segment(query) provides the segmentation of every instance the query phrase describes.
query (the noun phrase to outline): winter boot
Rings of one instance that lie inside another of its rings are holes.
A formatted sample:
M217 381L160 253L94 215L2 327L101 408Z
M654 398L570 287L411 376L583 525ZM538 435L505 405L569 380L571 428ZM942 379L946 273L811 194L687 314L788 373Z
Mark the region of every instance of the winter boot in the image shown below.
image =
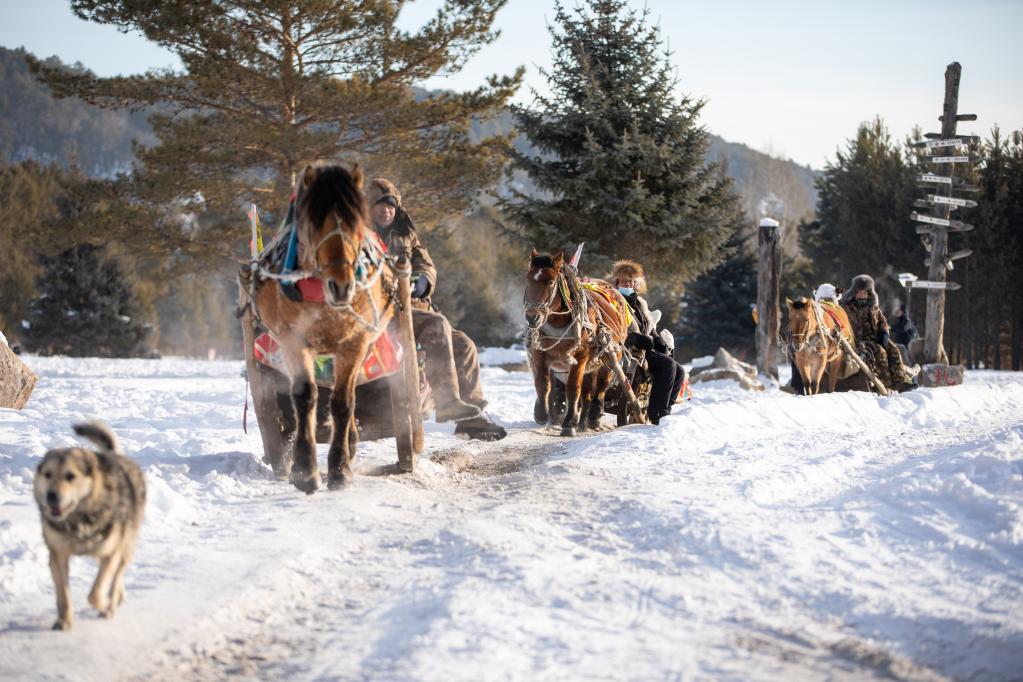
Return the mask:
M494 422L485 413L475 418L459 421L456 426L454 433L457 435L464 435L471 439L476 439L486 441L495 441L503 439L507 436L507 431L502 427Z
M460 422L479 418L482 413L479 407L464 402L458 399L454 399L436 407L436 418L437 422L444 422L451 421Z

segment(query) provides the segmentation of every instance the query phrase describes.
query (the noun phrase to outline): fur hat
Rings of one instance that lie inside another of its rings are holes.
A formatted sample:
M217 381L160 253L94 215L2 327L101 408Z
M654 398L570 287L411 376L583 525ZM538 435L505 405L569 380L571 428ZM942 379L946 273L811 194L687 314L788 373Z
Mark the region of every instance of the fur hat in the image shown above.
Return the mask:
M394 198L397 203L396 208L401 208L401 196L395 185L390 181L382 177L378 177L370 180L366 189L366 194L369 207L371 208L379 202L389 196Z
M873 278L865 274L854 277L848 290L842 296L841 303L847 303L854 300L857 292L863 290L867 291L869 300L873 306L879 306L879 300L876 292Z
M611 273L605 278L613 283L616 280L631 280L635 283L634 287L637 293L642 294L646 293L647 289L644 269L640 264L633 260L625 259L614 262Z

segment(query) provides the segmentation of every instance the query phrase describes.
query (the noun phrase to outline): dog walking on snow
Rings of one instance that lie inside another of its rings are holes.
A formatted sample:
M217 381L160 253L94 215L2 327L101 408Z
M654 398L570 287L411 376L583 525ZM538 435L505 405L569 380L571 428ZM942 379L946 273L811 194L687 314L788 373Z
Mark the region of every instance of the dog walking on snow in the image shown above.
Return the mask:
M146 500L144 476L139 466L121 453L116 438L109 428L97 422L74 425L75 432L93 442L98 452L76 447L52 449L47 452L37 470L34 483L34 495L42 516L43 535L50 553L50 567L56 591L58 618L52 629L65 631L71 627L73 619L69 581L69 560L71 555L86 555L98 558L99 570L87 601L105 617L110 618L124 599L124 572L133 555Z

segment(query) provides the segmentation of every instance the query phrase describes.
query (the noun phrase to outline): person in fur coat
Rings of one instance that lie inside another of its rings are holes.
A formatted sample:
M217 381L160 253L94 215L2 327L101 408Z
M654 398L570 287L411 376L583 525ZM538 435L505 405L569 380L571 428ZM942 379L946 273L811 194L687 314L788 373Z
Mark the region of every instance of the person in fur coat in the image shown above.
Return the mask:
M653 380L648 408L648 419L653 424L658 424L661 417L669 414L685 380L685 369L672 358L673 337L667 330L657 331L656 326L660 311L651 311L646 301L640 294L645 294L647 290L645 272L640 264L631 260L621 260L616 262L607 278L623 296L630 306L634 319L625 345L634 351L643 351Z
M895 343L891 338L890 327L880 307L873 278L864 274L853 278L851 285L842 295L840 303L848 314L857 342L857 350L871 369L888 389L902 392L916 388L903 363L901 355Z

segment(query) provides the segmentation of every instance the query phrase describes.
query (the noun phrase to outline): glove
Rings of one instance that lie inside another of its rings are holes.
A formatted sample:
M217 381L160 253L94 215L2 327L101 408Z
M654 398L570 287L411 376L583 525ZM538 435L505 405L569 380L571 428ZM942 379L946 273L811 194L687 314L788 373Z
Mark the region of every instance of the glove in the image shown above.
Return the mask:
M430 287L430 283L427 277L422 273L413 273L411 280L412 285L410 294L411 298L420 299L424 298L428 294Z
M886 347L890 338L889 332L881 332L879 339L879 345L882 347Z
M629 333L625 341L626 345L646 351L653 350L654 345L652 337L636 332L629 332Z

